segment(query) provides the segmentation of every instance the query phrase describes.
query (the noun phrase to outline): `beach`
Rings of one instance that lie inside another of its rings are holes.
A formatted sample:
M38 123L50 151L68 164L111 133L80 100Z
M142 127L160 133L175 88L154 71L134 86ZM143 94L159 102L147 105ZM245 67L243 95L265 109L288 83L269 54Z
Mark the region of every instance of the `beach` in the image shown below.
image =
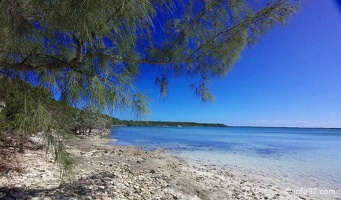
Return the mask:
M97 136L74 140L68 144L69 151L74 155L77 163L77 169L72 179L60 179L60 170L43 151L27 151L21 158L21 165L25 167L26 171L22 173L12 173L11 177L0 177L0 199L31 199L35 200L42 199L160 199L334 199L340 199L329 196L310 197L303 194L295 194L276 184L276 180L257 179L251 174L240 174L235 171L231 172L215 166L204 166L192 164L180 159L167 155L160 150L148 151L132 147L118 146L111 145L112 139Z
M341 200L341 58L340 54L341 34L341 1L305 1L293 0L231 1L205 0L127 1L85 0L81 1L1 1L0 58L0 200L144 200L169 199L200 200Z

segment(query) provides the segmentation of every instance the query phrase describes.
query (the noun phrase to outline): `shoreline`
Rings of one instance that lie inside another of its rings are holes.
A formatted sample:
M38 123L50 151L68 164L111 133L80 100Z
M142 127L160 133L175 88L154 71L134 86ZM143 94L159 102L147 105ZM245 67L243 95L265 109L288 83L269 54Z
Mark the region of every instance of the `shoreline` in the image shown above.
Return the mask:
M47 158L45 153L40 151L28 151L20 158L27 171L21 174L14 173L11 178L0 177L0 198L17 199L101 199L107 200L112 199L225 199L316 199L303 195L295 195L276 185L252 178L245 174L238 174L213 166L194 165L181 159L167 155L162 150L146 151L140 148L110 145L112 138L95 136L81 139L76 139L68 144L68 149L75 157L78 170L75 174L73 180L60 180L58 166L54 165L52 158Z

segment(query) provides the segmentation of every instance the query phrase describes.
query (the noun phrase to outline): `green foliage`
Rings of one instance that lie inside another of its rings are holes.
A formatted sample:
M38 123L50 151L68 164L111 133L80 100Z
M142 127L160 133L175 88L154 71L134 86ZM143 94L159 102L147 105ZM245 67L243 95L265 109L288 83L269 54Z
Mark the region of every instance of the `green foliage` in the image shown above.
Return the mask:
M155 82L160 87L161 95L167 95L168 87L168 78L174 76L178 77L184 75L192 77L194 82L190 84L193 88L195 93L205 102L214 99L208 88L208 82L211 78L225 76L246 46L255 43L265 32L278 23L283 23L296 9L298 2L293 0L261 1L256 2L245 0L208 0L202 1L190 0L186 1L174 0L122 0L118 1L102 0L47 1L43 0L5 0L0 2L0 27L0 75L20 78L29 82L39 81L39 84L53 91L58 92L63 100L72 104L85 103L87 107L95 105L99 108L123 109L130 108L134 103L139 102L138 109L132 110L146 112L145 96L135 94L139 92L134 87L134 80L139 73L139 67L153 66L160 73Z
M113 122L111 117L106 116L102 114L98 111L90 109L82 110L75 109L73 113L72 112L73 117L68 118L72 120L68 122L69 126L70 129L74 131L84 129L90 129L105 128L109 128L112 126Z
M51 97L49 91L40 87L35 88L26 83L21 80L15 79L11 79L0 77L0 99L7 105L0 114L0 132L2 133L2 137L8 136L14 140L17 141L19 152L23 152L25 149L25 145L28 141L29 137L36 133L41 132L45 142L43 144L47 149L51 149L56 158L56 162L61 164L64 162L70 161L72 158L68 156L64 156L61 160L58 155L66 155L67 153L65 148L63 142L68 136L66 129L53 115L54 106L56 103Z
M18 143L18 151L25 151L25 146L31 136L40 132L43 138L43 148L47 151L51 150L57 163L63 167L62 173L69 172L73 169L74 164L72 156L66 151L65 140L72 138L76 129L86 128L90 129L95 128L102 128L109 127L112 123L112 119L109 117L94 111L86 110L80 110L61 103L53 99L49 91L41 87L34 87L18 79L12 79L0 77L0 98L2 103L0 103L1 108L0 117L0 141L10 138ZM1 148L9 144L0 144Z

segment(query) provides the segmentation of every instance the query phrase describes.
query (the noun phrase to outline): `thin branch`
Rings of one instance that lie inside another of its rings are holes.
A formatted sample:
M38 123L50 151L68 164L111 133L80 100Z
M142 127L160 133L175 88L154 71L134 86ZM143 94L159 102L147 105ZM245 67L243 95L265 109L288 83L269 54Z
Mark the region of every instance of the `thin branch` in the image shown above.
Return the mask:
M202 17L208 13L208 10L205 8L201 10L201 13L200 13L191 20L188 24L188 26L192 25L193 24L198 23ZM175 43L180 44L182 43L185 37L184 30L181 30L179 35L178 36L174 41L170 47L169 49L172 49L174 47ZM219 2L212 3L212 5L209 5L213 7L220 4L223 1L219 1ZM173 58L168 59L171 61L172 59ZM205 4L204 2L201 3ZM163 60L165 58L164 56Z
M83 43L82 39L77 39L75 40L76 44L76 54L74 58L75 59L72 59L69 63L69 65L74 67L76 66L80 66L82 62L83 59L82 54L82 47Z
M247 24L247 25L253 22L253 21L257 21L259 20L255 20L270 12L275 9L279 1L277 3L272 6L264 12L257 13L253 18L245 20L240 23L235 25L228 29L220 32L211 38L207 40L202 44L188 56L187 60L191 60L192 56L196 54L199 51L205 46L209 43L211 42L218 37L222 35L230 32L239 27Z

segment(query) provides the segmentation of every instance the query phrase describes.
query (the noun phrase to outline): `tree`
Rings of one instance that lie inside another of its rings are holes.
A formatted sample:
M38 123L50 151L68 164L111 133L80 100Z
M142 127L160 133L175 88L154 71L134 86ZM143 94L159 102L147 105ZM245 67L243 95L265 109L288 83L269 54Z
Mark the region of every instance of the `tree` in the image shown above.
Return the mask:
M159 86L161 95L166 97L168 89L167 85L169 77L191 76L193 81L192 86L195 93L204 101L212 100L213 96L208 90L208 81L212 78L226 75L244 48L249 45L254 44L265 32L278 23L282 23L295 12L298 2L289 0L265 1L231 0L124 0L117 1L103 0L75 0L71 1L53 0L1 0L0 5L0 76L15 80L22 80L35 86L46 88L58 96L62 102L85 107L90 107L118 109L130 108L138 113L147 112L146 97L134 87L134 80L142 67L158 71L158 75L153 81Z
M138 102L141 96L130 96L133 87L132 82L141 67L160 68L160 76L155 79L160 86L163 95L166 91L167 78L171 74L187 74L198 78L198 82L193 85L197 94L201 96L204 101L212 98L207 89L207 82L210 78L224 76L232 66L243 49L249 44L254 44L262 34L278 22L284 22L295 10L297 3L284 0L271 1L263 5L259 3L255 5L246 0L189 0L185 1L147 0L124 0L120 1L100 0L51 1L41 0L18 0L14 1L2 0L0 6L1 11L0 52L0 72L2 76L18 77L31 83L35 81L49 89L60 92L61 98L71 103L83 101L100 106L110 106L115 107L134 100Z

